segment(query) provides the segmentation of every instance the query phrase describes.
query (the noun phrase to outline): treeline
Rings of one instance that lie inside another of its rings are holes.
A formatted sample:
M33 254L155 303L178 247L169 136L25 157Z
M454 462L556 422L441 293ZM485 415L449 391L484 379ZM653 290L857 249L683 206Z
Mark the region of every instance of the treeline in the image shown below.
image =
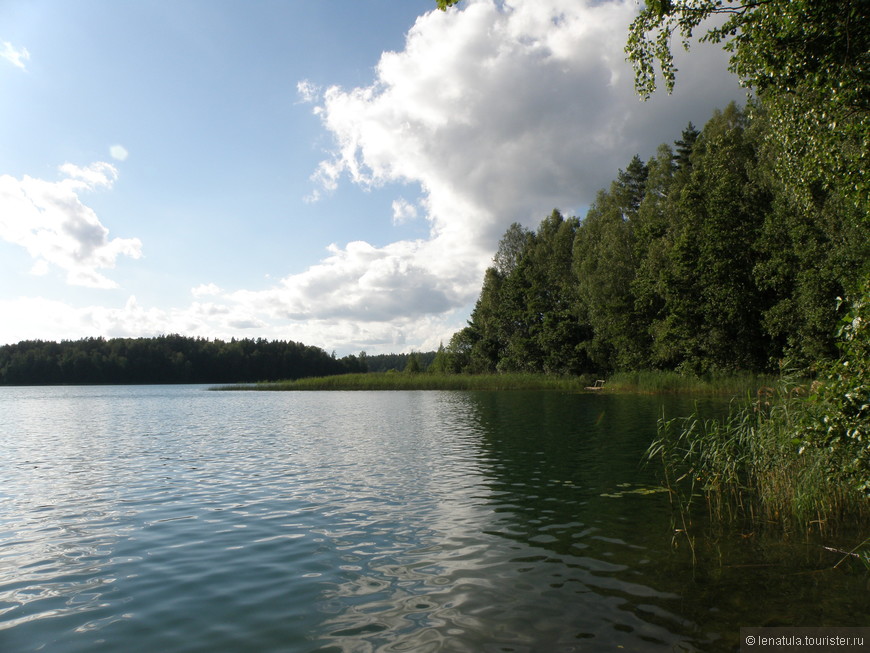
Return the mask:
M796 197L775 171L775 157L766 146L773 131L761 106L751 102L745 110L733 105L716 112L700 132L690 123L673 145L663 144L648 162L635 156L607 190L601 190L583 221L554 211L532 232L515 223L504 234L467 327L455 334L437 361L443 369L470 372L540 372L566 374L656 369L695 373L775 370L784 364L803 370L837 355L833 331L842 314L836 299L858 291L870 260L868 224L858 205L834 187L814 187L811 203Z
M90 338L74 341L51 342L45 341L27 341L0 347L0 385L109 384L224 383L249 382L331 375L366 371L365 361L353 355L338 359L319 348L295 342L243 339L226 341L168 335L155 338Z
M436 351L429 352L393 353L388 354L366 355L363 352L360 356L364 361L368 371L373 373L393 371L404 371L410 368L416 368L419 370L425 370L429 368L436 356Z

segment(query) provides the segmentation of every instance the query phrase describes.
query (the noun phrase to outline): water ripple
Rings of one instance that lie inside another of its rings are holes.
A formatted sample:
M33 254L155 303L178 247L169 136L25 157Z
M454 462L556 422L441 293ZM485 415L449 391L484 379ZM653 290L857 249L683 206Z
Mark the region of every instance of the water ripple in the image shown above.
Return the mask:
M685 556L674 557L667 529L638 527L655 519L667 523L667 498L618 489L639 486L637 456L642 447L584 403L601 399L457 393L208 393L197 387L0 389L0 479L0 651L226 651L578 651L593 642L596 649L705 650L719 640L684 613Z

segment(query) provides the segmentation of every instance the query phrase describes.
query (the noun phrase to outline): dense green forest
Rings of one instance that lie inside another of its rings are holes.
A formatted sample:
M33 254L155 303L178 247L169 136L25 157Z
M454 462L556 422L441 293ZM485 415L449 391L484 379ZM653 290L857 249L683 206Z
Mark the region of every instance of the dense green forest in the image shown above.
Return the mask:
M411 353L367 355L363 352L360 357L366 364L366 371L375 373L393 371L421 371L429 369L433 362L436 356L436 351L428 352L411 352Z
M690 123L673 145L663 144L648 162L635 156L607 189L601 191L583 220L553 212L533 231L514 223L504 234L467 327L455 334L446 350L448 369L470 372L538 372L568 374L648 369L674 370L696 374L741 371L777 371L783 367L806 370L836 355L835 326L847 309L837 299L858 293L870 267L870 232L860 206L837 193L818 190L814 201L806 205L781 179L767 144L772 126L762 105L753 101L744 109L733 104L714 114L700 132Z
M365 363L354 355L338 359L319 348L294 342L258 340L251 339L224 341L168 335L155 338L92 338L63 342L27 341L0 347L0 385L106 384L209 383L249 382L331 375L366 371Z

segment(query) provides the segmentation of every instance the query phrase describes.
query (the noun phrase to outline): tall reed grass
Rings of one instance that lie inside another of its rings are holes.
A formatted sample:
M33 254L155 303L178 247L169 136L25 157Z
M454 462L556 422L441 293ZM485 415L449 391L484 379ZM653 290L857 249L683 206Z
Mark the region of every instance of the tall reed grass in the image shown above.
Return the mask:
M649 371L617 372L608 379L607 388L616 391L649 394L701 394L742 396L761 387L774 385L777 381L777 377L750 373L716 374L697 376L670 371Z
M702 490L712 513L720 517L746 516L767 521L823 529L841 525L856 525L866 532L870 521L870 276L865 276L838 327L837 339L840 355L836 360L820 361L818 377L808 389L787 381L732 409L726 420L700 420L696 414L675 420L660 420L658 437L648 451L649 457L662 459L666 481L679 497L681 506L693 499L696 486Z
M733 401L728 416L723 419L701 419L696 412L686 417L659 420L657 437L647 451L648 459L661 461L665 483L672 492L682 512L689 511L693 502L702 496L711 515L718 520L776 524L788 530L799 528L833 529L842 524L854 524L870 519L870 502L849 479L838 473L842 463L838 454L827 449L803 447L800 435L805 421L808 403L801 386L783 386L776 390L764 388L751 400Z
M224 390L460 390L553 390L567 392L581 392L593 385L598 376L590 374L569 377L539 374L504 373L492 374L474 374L408 373L391 371L387 372L349 374L252 384L221 386L214 388ZM666 371L648 371L644 372L616 373L607 380L601 391L653 394L731 395L744 394L762 385L773 383L773 377L748 374L710 377L694 377Z
M551 390L567 392L579 392L592 383L592 377L588 375L573 377L560 377L541 374L454 374L381 372L305 378L296 380L220 387L215 389L232 390L300 391L313 390L367 390L371 391L410 390Z

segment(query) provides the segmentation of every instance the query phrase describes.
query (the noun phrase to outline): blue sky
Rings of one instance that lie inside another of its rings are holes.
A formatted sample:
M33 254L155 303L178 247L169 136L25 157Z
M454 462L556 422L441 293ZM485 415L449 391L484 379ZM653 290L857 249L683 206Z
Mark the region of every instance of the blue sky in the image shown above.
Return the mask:
M636 152L647 159L661 142L674 140L689 120L702 125L713 110L744 94L725 69L725 54L709 46L680 59L677 93L642 103L633 94L631 72L621 53L635 1L535 0L472 0L444 14L429 0L350 0L216 1L8 0L0 5L0 341L179 334L297 340L343 354L365 350L371 353L435 348L465 323L501 233L515 220L532 227L555 207L579 216Z

